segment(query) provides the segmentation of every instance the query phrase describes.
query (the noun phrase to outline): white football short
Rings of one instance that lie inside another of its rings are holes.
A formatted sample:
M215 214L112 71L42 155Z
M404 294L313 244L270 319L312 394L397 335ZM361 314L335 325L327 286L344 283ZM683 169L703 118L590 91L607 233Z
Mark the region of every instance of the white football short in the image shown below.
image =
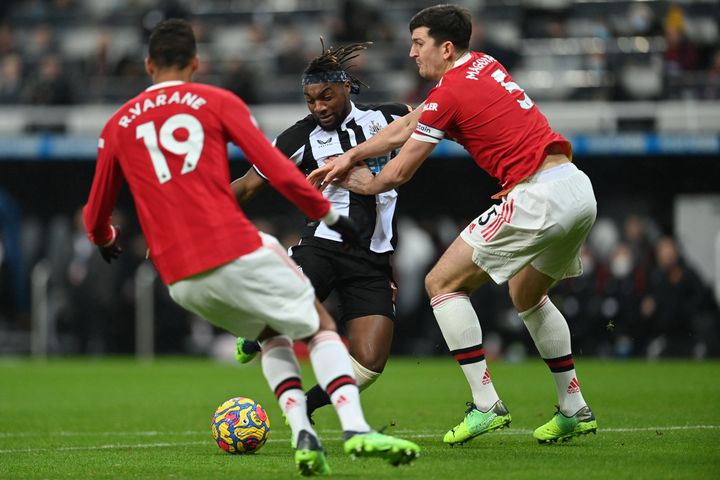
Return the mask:
M489 274L498 285L507 281L529 264L557 281L582 274L580 250L595 220L597 211L594 193L589 178L572 163L567 163L537 173L514 187L503 199L501 204L494 205L477 218L461 232L460 237L474 249L473 262Z
M315 293L310 282L288 255L284 249L274 237L261 233L263 244L259 249L212 270L179 281L169 286L170 295L174 301L184 308L237 336L254 339L267 326L294 339L307 338L319 329L319 319L315 304Z

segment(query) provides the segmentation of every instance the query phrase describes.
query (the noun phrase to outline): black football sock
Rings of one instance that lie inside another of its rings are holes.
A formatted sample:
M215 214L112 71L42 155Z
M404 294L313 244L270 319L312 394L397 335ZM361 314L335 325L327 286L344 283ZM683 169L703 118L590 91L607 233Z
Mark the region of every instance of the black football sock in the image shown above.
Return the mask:
M306 392L307 410L308 418L312 415L315 410L326 405L330 405L331 403L330 397L328 395L319 385L316 385Z
M249 354L256 353L261 351L260 343L257 341L245 340L242 344L241 348L244 353Z

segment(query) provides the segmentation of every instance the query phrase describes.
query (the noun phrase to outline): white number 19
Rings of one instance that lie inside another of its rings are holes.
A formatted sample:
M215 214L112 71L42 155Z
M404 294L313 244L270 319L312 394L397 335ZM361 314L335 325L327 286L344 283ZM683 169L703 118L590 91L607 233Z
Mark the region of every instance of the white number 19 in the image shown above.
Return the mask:
M181 175L195 170L201 154L204 142L204 131L202 125L194 116L187 114L177 114L167 119L162 125L158 136L153 122L149 122L136 126L136 139L142 139L148 151L158 180L162 184L172 179L166 159L159 145L172 153L179 155L185 155ZM188 130L188 138L181 141L175 138L174 133L179 127Z

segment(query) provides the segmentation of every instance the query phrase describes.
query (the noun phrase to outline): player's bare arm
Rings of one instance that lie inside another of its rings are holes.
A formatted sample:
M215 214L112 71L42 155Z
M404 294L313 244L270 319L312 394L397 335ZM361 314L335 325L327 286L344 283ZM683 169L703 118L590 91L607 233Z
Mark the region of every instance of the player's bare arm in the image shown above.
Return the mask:
M335 179L346 175L352 166L368 158L383 155L403 145L410 137L416 126L424 103L417 108L391 123L371 138L347 151L343 154L333 159L324 166L313 171L308 177L311 184L323 188Z
M391 190L409 181L437 144L417 140L410 138L404 145L397 156L389 162L378 175L374 176L365 174L361 168L355 168L342 185L346 188L354 192L367 195L372 195Z
M239 205L241 205L253 198L268 182L263 177L259 175L255 169L251 167L243 176L235 180L231 184L231 188Z

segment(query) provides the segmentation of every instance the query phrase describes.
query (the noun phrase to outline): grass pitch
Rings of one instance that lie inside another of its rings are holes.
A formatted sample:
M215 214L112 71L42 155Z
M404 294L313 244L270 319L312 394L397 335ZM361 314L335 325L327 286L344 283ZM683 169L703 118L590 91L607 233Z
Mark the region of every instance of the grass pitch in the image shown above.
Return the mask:
M394 468L377 459L351 460L342 453L341 430L330 406L315 413L316 426L324 442L334 476L343 478L458 479L481 478L510 479L687 479L720 478L720 362L624 362L576 359L584 394L599 421L599 432L563 444L539 445L531 438L531 430L548 420L554 411L555 393L551 376L540 359L519 364L490 363L496 388L513 415L512 428L482 436L465 445L451 448L442 443L442 435L461 419L470 394L458 365L450 359L392 358L382 378L362 395L368 421L377 428L390 424L388 432L417 441L423 450L420 459L411 467ZM269 479L297 477L289 443L289 431L256 361L244 367L196 359L161 359L149 364L127 359L82 359L41 362L0 359L0 479L195 479L224 478ZM228 455L216 446L210 435L210 419L215 407L232 396L253 397L267 409L272 426L270 440L257 454L242 456ZM305 388L313 384L309 367L304 364Z

